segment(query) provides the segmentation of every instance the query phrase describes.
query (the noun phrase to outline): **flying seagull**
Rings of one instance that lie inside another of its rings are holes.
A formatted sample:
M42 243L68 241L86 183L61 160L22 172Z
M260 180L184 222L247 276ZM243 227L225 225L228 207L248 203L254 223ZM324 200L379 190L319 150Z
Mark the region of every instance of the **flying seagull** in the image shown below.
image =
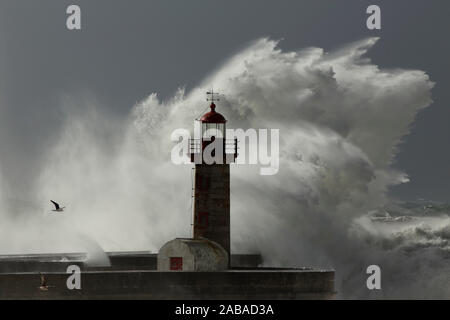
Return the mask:
M56 212L60 212L64 211L64 208L66 207L60 207L60 205L56 202L52 200L50 200L54 205L55 206L55 210L51 210Z

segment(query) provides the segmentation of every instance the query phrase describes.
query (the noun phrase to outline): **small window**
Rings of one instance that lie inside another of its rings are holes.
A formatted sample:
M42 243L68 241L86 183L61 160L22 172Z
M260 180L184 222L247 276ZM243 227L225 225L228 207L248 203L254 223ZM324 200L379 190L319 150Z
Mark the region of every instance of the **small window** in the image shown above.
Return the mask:
M183 270L183 262L182 257L170 257L170 270Z

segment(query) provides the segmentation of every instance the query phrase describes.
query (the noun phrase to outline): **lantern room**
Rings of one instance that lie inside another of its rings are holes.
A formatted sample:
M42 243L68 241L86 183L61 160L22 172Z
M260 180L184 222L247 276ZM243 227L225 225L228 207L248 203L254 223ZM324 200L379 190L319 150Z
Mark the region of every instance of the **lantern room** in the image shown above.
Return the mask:
M217 154L223 156L223 159L218 160L217 164L228 164L235 161L237 155L238 143L237 139L227 139L226 134L226 123L227 121L224 116L216 111L216 105L213 101L218 99L211 98L212 101L210 105L210 111L204 114L201 118L197 120L200 124L200 130L199 135L194 139L190 139L189 145L190 149L189 150L191 161L197 164L203 163L203 153L209 144L214 144L214 148L209 147L209 149L213 149L212 154L213 156Z
M225 138L225 128L226 120L223 115L215 111L216 105L212 102L210 106L210 112L206 113L200 118L201 126L201 136L205 139L211 139L212 137L217 138Z

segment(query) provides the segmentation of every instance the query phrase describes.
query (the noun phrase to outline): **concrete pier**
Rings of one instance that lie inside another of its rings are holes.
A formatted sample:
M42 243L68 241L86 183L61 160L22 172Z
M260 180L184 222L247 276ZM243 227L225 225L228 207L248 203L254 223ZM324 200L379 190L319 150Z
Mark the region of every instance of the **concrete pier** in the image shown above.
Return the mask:
M173 271L161 272L156 270L156 255L146 252L117 252L108 254L112 265L104 267L90 267L86 262L86 254L80 253L29 255L16 255L0 256L0 299L183 299L299 299L331 299L335 296L334 271L299 268L286 269L280 268L262 268L257 266L262 263L261 255L232 255L232 269L223 271L207 272ZM81 290L68 290L66 282L70 275L66 273L67 266L76 264L81 268ZM45 278L48 289L43 291L41 287L41 273Z
M277 269L267 270L232 270L217 272L182 272L134 271L86 271L81 273L81 290L69 290L66 284L69 274L63 273L44 273L49 290L40 290L40 273L26 273L0 274L0 299L168 299L172 300L179 299L264 299L272 300L281 299L329 299L334 297L334 272L313 270Z

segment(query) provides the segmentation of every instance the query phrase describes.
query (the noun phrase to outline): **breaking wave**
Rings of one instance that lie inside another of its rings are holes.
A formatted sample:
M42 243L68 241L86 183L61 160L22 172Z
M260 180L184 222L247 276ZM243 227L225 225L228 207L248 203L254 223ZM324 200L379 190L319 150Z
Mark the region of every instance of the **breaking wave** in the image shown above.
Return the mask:
M376 211L391 203L387 196L388 187L409 181L406 174L392 168L397 146L407 134L417 112L431 104L432 83L426 73L418 70L380 69L365 54L377 42L378 38L368 38L329 53L319 48L285 52L278 48L278 42L264 38L256 41L232 57L196 87L187 92L180 88L171 99L162 102L154 93L133 108L127 121L114 119L92 105L87 114L68 113L65 129L47 162L39 180L35 182L38 198L44 204L51 198L59 198L68 206L65 217L48 216L44 207L34 211L40 213L26 218L35 227L52 220L54 227L50 233L70 238L74 231L87 235L107 250L158 250L163 243L175 237L190 236L191 210L191 166L171 164L170 158L172 130L179 128L193 129L193 121L206 107L204 92L212 85L224 94L217 108L228 120L229 126L235 128L280 128L280 169L276 176L260 176L258 166L233 165L231 188L232 249L236 252L260 252L264 257L265 264L277 266L310 266L336 269L338 295L344 298L450 298L449 271L449 213L430 217L413 217L389 221L389 217ZM366 287L366 267L371 264L380 265L382 272L382 292L371 292ZM16 249L33 240L22 227L23 237L16 234ZM67 250L65 242L60 241L61 249ZM40 240L37 245L45 247L46 241ZM90 104L84 100L70 102ZM399 217L390 213L391 220Z

